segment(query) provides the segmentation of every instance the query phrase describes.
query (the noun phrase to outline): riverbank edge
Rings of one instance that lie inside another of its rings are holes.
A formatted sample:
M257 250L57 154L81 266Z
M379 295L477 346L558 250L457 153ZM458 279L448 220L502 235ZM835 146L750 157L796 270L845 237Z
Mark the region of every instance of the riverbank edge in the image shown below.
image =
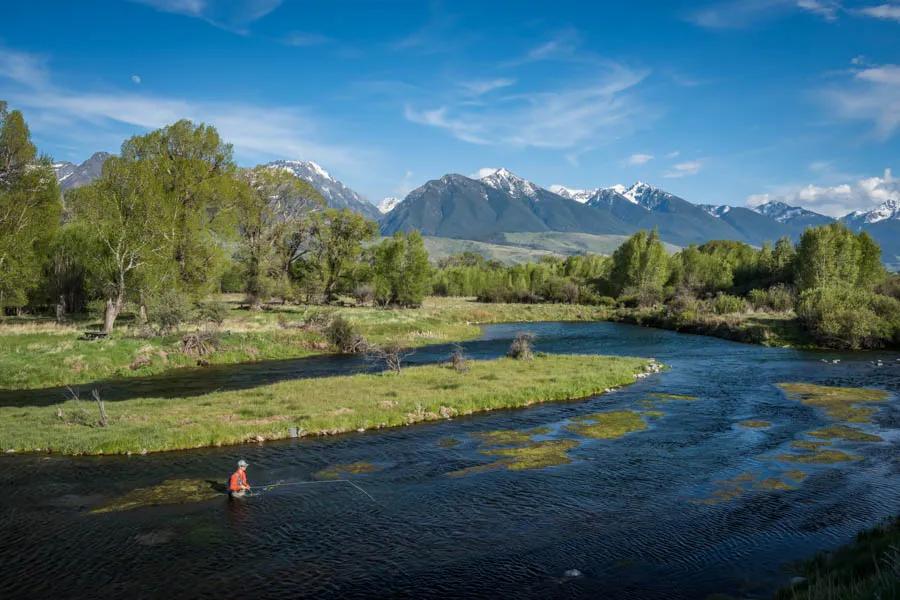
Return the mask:
M0 446L7 454L44 453L67 455L127 455L226 446L252 442L260 443L294 437L315 437L409 425L497 410L521 408L547 402L576 401L612 391L664 369L655 359L628 357L587 355L539 355L529 361L504 358L468 362L462 373L447 365L428 365L405 368L401 373L360 374L293 380L244 390L173 399L139 398L106 404L109 423L102 428L97 422L96 407L85 401L70 401L49 407L0 407Z
M75 341L79 329L71 328L38 333L5 333L0 326L0 346L6 349L0 356L0 379L14 385L2 385L2 392L81 385L108 379L161 375L180 369L209 365L226 365L274 360L290 360L333 353L322 331L299 326L312 310L308 307L293 307L270 312L252 313L234 311L219 333L221 347L201 360L180 352L181 334L145 339L115 333L112 339L93 342ZM447 344L477 339L484 325L543 322L618 322L775 347L823 350L802 334L796 319L782 316L755 316L752 322L745 316L718 317L704 322L677 322L652 309L613 309L608 307L564 304L524 304L478 303L469 299L432 297L419 309L380 309L352 307L314 309L343 316L352 322L366 339L375 343L396 343L408 348L442 343Z
M861 600L871 598L896 598L900 592L900 550L900 513L874 527L859 532L853 541L833 550L821 552L797 565L794 571L798 573L790 585L779 590L775 595L775 600L823 600L837 598L845 600Z

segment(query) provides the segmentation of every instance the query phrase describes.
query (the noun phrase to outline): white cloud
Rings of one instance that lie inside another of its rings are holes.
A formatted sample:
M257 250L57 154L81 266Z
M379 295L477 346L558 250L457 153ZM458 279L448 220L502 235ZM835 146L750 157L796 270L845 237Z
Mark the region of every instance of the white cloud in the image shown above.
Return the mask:
M125 137L167 125L183 118L214 125L225 141L233 144L237 155L253 159L290 158L311 158L330 165L347 166L360 162L358 155L346 148L319 141L317 122L304 108L288 106L267 106L219 101L205 101L116 90L101 93L60 88L44 77L35 78L19 69L3 68L11 63L22 64L21 54L12 62L8 51L0 50L0 89L13 106L27 110L30 125L38 133L46 132L57 140L70 139L80 145L87 139L118 137L120 141Z
M241 34L247 34L246 27L252 23L264 17L279 7L283 0L132 0L130 1L149 6L159 11L182 15L201 19L214 26Z
M900 201L900 181L893 178L890 169L885 169L883 176L865 178L849 183L843 183L831 186L823 186L811 184L784 188L767 193L751 195L747 199L748 206L756 206L771 201L780 201L793 206L799 206L834 217L841 217L853 211L869 211L889 200Z
M862 8L857 11L860 14L871 17L886 20L891 20L900 22L900 4L883 4L879 5Z
M900 126L900 65L889 64L878 66L871 66L854 72L851 79L824 91L823 96L837 116L847 119L869 121L874 125L875 132L882 140L891 137Z
M668 159L678 158L676 157L680 156L680 151L674 151L670 152L664 156L667 158Z
M748 27L760 21L786 15L799 10L811 13L829 21L835 21L841 8L840 2L832 0L727 0L714 2L688 15L687 20L698 26L713 29L736 29Z
M468 96L458 96L437 100L438 105L427 108L406 104L405 116L409 121L445 130L458 139L471 143L526 148L570 149L614 139L651 118L650 112L636 96L634 88L646 78L647 72L607 63L604 69L597 65L592 66L594 76L591 82L572 87L551 86L507 95L490 95L490 101L471 103ZM596 74L605 70L605 76Z
M695 175L700 172L703 166L703 162L699 160L689 161L676 164L669 170L665 172L663 176L667 178L680 178Z
M131 81L135 84L140 84L142 83L142 79L139 75L135 74L133 74L130 78Z
M485 167L479 169L474 173L469 176L472 179L480 179L491 176L499 170L499 168L489 167Z
M474 96L480 96L489 92L511 86L515 84L516 80L511 78L494 78L496 79L467 81L459 83L461 87Z
M647 163L652 160L653 160L654 156L650 154L638 153L629 156L626 162L627 165L632 166L642 165Z
M36 55L20 52L0 47L0 78L6 78L18 84L29 86L41 86L46 85L48 78L45 61Z

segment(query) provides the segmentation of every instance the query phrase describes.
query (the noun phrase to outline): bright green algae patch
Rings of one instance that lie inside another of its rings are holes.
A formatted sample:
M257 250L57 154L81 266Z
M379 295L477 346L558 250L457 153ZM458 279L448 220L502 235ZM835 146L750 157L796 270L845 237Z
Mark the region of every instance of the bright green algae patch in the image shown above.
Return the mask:
M298 428L302 437L398 426L498 409L524 407L543 402L581 399L636 381L636 375L646 371L652 361L640 358L569 355L542 355L528 362L506 358L470 361L468 371L462 374L444 365L406 367L400 374L367 374L300 379L235 391L219 392L184 398L139 398L105 403L110 422L106 428L76 423L60 417L84 408L85 403L64 402L50 406L0 406L0 450L60 452L66 454L118 454L176 450L288 438L293 428Z
M593 414L575 419L576 423L570 425L566 428L581 436L599 439L618 439L630 433L647 429L647 424L638 412L629 410L620 410Z
M376 472L382 468L368 462L360 461L355 463L343 464L335 464L319 471L315 475L316 478L323 479L336 479L343 475L360 474L364 474Z
M826 439L840 439L848 441L869 442L879 442L884 440L880 436L868 433L855 428L843 425L832 425L821 429L812 431L807 434L814 437Z
M840 450L832 449L818 449L807 453L799 454L782 454L777 456L777 460L785 462L790 462L820 464L826 464L861 460L860 456L847 453Z
M136 489L106 504L92 510L91 513L103 513L123 511L152 506L190 503L206 501L223 495L211 481L200 479L170 479L151 487Z
M500 448L482 451L484 455L504 457L499 463L511 470L540 469L569 463L568 451L577 446L578 442L574 440L564 439L535 442L516 447L506 448Z
M698 400L696 396L681 394L659 392L648 394L654 398L660 400L690 401Z
M858 423L868 423L875 412L875 408L859 405L886 401L888 394L885 390L862 388L833 387L806 383L781 383L777 385L790 397L797 400L806 405L817 407L825 411L827 415L835 420Z
M503 446L524 444L532 441L532 438L537 435L545 435L551 432L550 427L540 427L527 430L499 430L484 432L478 432L471 435L485 445L490 446Z
M763 420L745 420L737 424L746 428L767 428L771 426L771 422Z
M795 470L789 470L775 476L767 477L758 476L752 473L743 473L732 478L716 482L715 487L710 496L696 501L701 504L719 504L739 497L748 492L757 491L784 491L796 489L798 484L804 480L806 475L803 471Z
M827 441L801 440L796 440L791 443L791 446L794 448L806 450L817 450L823 446L827 446L831 443Z

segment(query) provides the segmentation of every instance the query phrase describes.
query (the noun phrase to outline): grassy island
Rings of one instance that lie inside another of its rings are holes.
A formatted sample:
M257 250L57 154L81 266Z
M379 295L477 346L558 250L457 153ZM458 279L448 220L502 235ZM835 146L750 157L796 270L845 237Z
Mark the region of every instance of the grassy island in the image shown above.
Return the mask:
M100 427L95 403L71 400L48 407L0 407L0 450L22 452L53 452L67 454L113 454L155 452L289 438L291 428L299 428L299 435L322 435L404 425L497 409L522 407L543 402L579 399L634 382L637 375L650 369L651 359L623 357L540 355L532 360L499 359L469 362L464 373L444 365L410 367L397 374L365 374L290 381L240 391L220 392L178 399L142 398L106 403L108 425Z

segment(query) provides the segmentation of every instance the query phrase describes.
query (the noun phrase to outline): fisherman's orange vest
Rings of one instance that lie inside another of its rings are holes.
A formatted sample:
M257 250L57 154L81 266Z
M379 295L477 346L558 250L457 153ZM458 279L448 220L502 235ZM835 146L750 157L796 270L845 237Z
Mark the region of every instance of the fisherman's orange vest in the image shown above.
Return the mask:
M239 469L231 475L228 488L229 490L234 492L242 490L242 486L246 486L248 485L245 472Z

